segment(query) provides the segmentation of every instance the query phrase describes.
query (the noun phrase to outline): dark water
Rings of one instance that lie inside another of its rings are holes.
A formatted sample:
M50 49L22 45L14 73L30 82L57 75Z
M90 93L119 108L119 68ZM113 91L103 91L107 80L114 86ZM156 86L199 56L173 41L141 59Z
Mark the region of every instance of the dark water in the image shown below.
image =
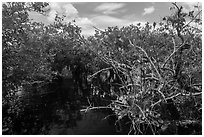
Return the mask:
M85 111L81 111L82 117L82 119L76 122L77 125L71 128L68 128L63 125L53 125L49 133L49 134L54 135L113 135L118 134L116 131L114 122L115 123L113 118L109 118L111 117L111 113L108 113L102 110L88 110L87 112ZM108 114L110 117L107 118Z
M122 123L122 129L124 130L120 131L120 132L116 130L115 122L115 118L111 112L106 110L101 110L97 109L95 110L81 111L82 119L77 121L75 126L71 128L67 128L66 126L62 124L62 125L53 124L48 134L53 135L127 135L129 131L129 126L126 124ZM166 127L166 129L157 134L167 135L171 135L175 134L179 135L202 134L202 124L196 124L190 123L192 124L186 124L186 126L177 125L173 126L172 124ZM147 131L145 134L147 135L151 135L152 133ZM172 129L176 128L177 133ZM126 121L128 120L123 119Z

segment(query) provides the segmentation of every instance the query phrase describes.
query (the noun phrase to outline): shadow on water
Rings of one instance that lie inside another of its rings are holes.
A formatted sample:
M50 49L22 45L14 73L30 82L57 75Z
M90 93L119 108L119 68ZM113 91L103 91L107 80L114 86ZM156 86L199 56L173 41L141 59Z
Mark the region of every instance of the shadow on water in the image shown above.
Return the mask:
M68 127L64 124L59 125L55 124L52 125L48 134L53 135L128 135L130 126L127 121L130 121L127 119L123 119L121 125L123 126L119 127L122 129L118 132L117 127L115 124L116 120L115 114L114 116L113 113L110 109L94 109L88 110L86 111L85 109L80 111L82 118L76 122L76 125L72 127ZM157 134L166 135L171 135L175 134L180 135L186 135L196 133L202 134L203 133L198 132L202 130L202 124L185 122L185 123L189 123L184 126L180 124L175 125L171 124L167 125L165 129L163 130L159 129ZM151 135L153 134L147 127L144 134L147 135ZM174 132L175 127L177 132Z
M76 126L68 128L64 125L58 125L54 124L49 132L49 134L56 135L116 135L117 133L115 129L115 124L114 126L115 120L115 116L113 116L110 110L104 109L100 109L95 110L83 110L81 111L82 119L77 121L76 124Z

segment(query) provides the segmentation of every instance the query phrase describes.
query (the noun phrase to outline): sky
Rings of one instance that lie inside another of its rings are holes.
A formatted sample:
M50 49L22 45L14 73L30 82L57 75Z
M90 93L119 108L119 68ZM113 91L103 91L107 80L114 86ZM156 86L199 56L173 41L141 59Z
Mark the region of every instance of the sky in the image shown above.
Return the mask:
M151 23L156 22L160 22L163 17L171 14L170 8L173 4L170 2L69 2L71 3L65 2L50 2L48 7L44 9L46 11L46 15L42 15L38 13L34 12L30 12L29 15L30 19L33 19L34 21L41 22L47 25L53 23L55 18L56 14L60 15L64 15L66 16L64 20L66 22L71 22L75 19L75 24L82 28L82 34L86 36L93 35L95 31L94 26L102 30L106 29L107 27L116 26L120 27L139 23L144 24L147 22ZM183 6L185 11L189 11L193 10L194 6L198 4L198 2L177 2L178 5Z

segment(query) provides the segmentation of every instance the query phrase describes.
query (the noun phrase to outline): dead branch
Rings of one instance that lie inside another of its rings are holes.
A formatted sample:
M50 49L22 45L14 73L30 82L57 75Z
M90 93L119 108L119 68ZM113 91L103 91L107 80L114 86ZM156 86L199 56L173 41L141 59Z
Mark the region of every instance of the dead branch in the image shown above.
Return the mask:
M186 27L197 18L198 14L199 16L202 11L201 9L194 17L193 19L192 19L184 26L181 28L184 29Z
M160 81L164 82L163 81L163 79L161 75L156 67L148 55L146 51L142 48L138 46L133 44L131 41L132 40L129 40L129 44L132 46L137 48L141 50L149 60L151 64L155 70L157 74L159 77Z
M82 112L86 112L90 110L103 109L111 109L111 107L107 106L101 106L97 107L89 107L85 109L84 109L79 110Z
M93 28L103 33L105 33L105 31L103 31L100 29L94 26L92 26Z
M166 100L172 99L181 95L182 96L197 96L202 94L202 92L198 92L200 93L188 93L190 94L179 93L175 95L173 95L169 97L166 98ZM155 103L150 106L153 107L161 102L162 100L161 99Z
M179 51L181 47L185 45L185 42L179 46L174 52L173 50L173 53L167 58L162 66L162 68L164 68L167 62L173 55Z
M90 80L98 74L102 72L103 71L105 71L113 68L111 67L107 68L105 68L98 71L88 77L89 81Z
M174 38L172 36L172 40L174 48L174 49L171 55L167 58L162 66L162 68L164 68L169 59L176 53L177 50L178 52L178 48L176 51L176 46Z

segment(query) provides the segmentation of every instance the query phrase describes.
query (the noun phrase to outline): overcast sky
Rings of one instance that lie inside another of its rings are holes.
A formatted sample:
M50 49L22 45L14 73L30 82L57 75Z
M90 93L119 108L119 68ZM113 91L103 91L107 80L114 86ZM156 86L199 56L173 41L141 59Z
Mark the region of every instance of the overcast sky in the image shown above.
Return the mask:
M110 26L126 26L132 24L137 24L139 21L143 24L147 22L151 23L156 22L160 22L164 16L169 15L171 13L169 9L172 5L170 2L113 2L106 3L104 2L82 2L74 3L56 2L52 2L49 6L45 8L47 16L44 16L34 12L30 12L30 18L35 21L42 22L47 25L48 24L53 23L55 18L56 14L62 15L62 14L66 15L65 22L69 22L75 19L77 25L82 28L82 34L86 35L86 36L94 34L94 30L93 26L104 29ZM194 6L198 4L197 2L193 3L182 2L177 5L182 5L186 11L192 10Z

